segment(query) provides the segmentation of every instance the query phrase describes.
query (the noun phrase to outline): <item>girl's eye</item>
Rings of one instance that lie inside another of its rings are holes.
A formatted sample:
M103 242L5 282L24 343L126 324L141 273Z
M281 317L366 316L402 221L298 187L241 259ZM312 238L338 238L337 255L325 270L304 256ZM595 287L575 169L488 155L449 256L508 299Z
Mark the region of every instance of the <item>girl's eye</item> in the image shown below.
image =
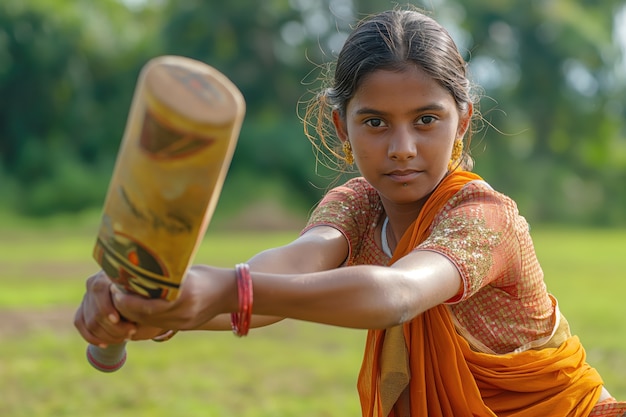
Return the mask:
M418 120L417 124L424 125L428 125L436 121L437 120L435 116L427 115L423 116L421 116Z
M373 119L369 119L365 122L368 126L376 128L377 127L382 127L384 126L384 122L380 119L376 118L371 118Z

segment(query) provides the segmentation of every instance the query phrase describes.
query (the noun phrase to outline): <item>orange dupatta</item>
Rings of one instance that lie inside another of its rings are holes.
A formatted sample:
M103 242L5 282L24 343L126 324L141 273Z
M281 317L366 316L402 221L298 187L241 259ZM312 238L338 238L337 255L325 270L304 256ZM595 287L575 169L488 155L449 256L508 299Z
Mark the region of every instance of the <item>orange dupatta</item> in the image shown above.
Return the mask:
M600 396L603 383L598 373L585 362L585 353L577 337L571 337L558 348L549 348L502 355L491 355L472 351L467 341L457 333L446 306L442 304L429 310L403 325L384 330L372 330L368 332L363 362L359 376L358 387L364 417L396 417L529 416L552 415L556 411L561 415L571 417L588 416ZM430 225L449 199L470 181L481 179L478 175L464 171L455 171L445 178L426 202L416 220L401 239L392 259L391 264L410 252L428 237Z

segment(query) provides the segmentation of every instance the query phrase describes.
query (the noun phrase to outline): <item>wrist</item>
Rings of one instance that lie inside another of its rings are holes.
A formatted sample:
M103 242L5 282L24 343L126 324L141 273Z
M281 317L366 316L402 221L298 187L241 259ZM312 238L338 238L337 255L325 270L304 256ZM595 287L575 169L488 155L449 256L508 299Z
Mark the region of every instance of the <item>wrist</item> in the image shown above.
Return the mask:
M162 333L152 338L153 341L158 342L164 342L169 340L175 336L177 334L178 330L167 330Z

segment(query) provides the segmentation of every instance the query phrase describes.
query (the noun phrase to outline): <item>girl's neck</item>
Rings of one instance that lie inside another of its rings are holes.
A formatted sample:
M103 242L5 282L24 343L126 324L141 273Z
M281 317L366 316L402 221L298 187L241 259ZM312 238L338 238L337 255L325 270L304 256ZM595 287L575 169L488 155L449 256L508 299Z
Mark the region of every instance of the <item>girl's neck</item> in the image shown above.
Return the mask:
M397 204L385 199L381 195L381 200L384 211L380 221L384 221L386 216L389 219L387 227L389 235L388 236L388 242L394 242L393 250L408 228L414 223L421 211L425 203L433 192L421 199L410 204Z
M381 236L381 240L385 243L385 239L392 253L401 238L417 217L421 208L414 208L411 210L393 210L395 209L388 210L385 206L385 211L382 216L382 220L384 228L380 233L384 232Z

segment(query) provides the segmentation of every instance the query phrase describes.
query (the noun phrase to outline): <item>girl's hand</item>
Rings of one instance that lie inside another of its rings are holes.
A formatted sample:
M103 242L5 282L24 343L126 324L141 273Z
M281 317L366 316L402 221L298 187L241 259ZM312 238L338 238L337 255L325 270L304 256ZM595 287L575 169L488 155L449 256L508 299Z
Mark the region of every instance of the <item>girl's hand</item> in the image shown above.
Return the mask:
M86 292L74 318L74 324L81 335L87 342L95 345L104 346L111 344L117 344L129 339L137 340L150 339L163 333L164 329L146 326L139 326L124 319L114 307L111 296L113 289L117 288L102 270L88 278L86 285Z
M115 287L112 290L113 305L126 319L138 324L140 329L147 326L154 328L177 330L188 330L199 329L205 323L219 314L237 310L237 302L236 279L234 270L197 265L190 268L183 282L178 298L173 301L169 301L158 299L147 299L138 295L125 293Z
M75 315L74 324L77 329L83 338L88 342L95 345L104 345L120 343L129 338L137 331L136 327L131 323L124 321L114 307L112 302L110 289L114 285L102 270L88 278L86 285L86 291L82 301Z

